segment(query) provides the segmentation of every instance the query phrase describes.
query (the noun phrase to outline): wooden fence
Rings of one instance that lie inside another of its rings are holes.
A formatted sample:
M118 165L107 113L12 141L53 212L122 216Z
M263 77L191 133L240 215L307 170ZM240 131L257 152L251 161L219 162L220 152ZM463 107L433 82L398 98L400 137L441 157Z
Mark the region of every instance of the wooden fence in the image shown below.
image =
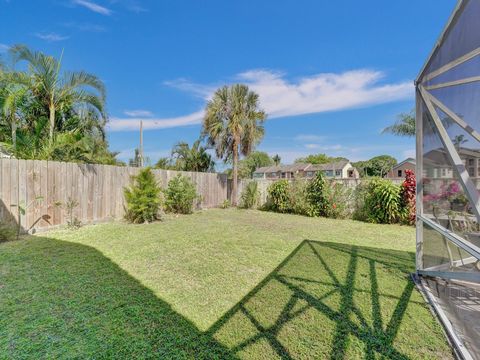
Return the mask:
M124 212L124 202L123 189L130 184L132 176L139 172L139 168L104 165L96 165L34 160L0 159L0 220L20 224L23 229L33 232L39 229L66 224L68 219L68 201L79 204L73 208L73 215L83 223L91 223L123 218ZM163 170L154 170L155 175L162 188L167 185L168 181L178 174L182 174L190 178L196 185L197 191L201 196L200 206L205 208L219 206L227 199L227 178L225 174L182 172ZM19 214L17 205L27 208L25 214Z

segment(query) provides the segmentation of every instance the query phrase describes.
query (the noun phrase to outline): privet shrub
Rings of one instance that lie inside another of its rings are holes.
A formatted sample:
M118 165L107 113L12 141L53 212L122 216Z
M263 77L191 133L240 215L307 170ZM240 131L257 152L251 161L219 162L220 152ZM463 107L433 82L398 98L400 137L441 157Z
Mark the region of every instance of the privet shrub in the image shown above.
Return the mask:
M156 182L155 177L151 169L148 167L141 170L137 176L133 177L133 183L129 188L125 188L124 192L126 203L126 207L125 218L132 223L140 223L151 222L159 219L160 217L159 212L161 204L161 189Z
M276 181L269 186L267 191L268 193L268 198L266 206L266 209L273 211L279 212L283 213L290 212L291 208L291 204L289 190L289 180L280 180Z
M364 180L358 184L355 189L353 193L353 208L352 219L360 221L368 221L368 210L365 203L365 200L370 189L369 180Z
M329 200L328 217L340 219L352 217L353 207L352 191L341 183L337 183L333 182L335 183L330 184L329 190L327 195Z
M382 179L375 179L370 182L368 186L368 191L365 198L365 205L367 213L367 220L374 223L382 223L386 224L391 223L395 223L401 220L404 213L403 210L400 192L400 186L395 184L388 180Z
M311 207L307 199L307 191L308 181L301 179L295 179L290 182L289 191L289 196L290 204L289 208L292 213L296 214L309 216L311 212Z
M245 209L249 209L257 207L260 195L258 189L258 184L256 181L252 181L247 184L247 185L243 190L240 199L240 207Z
M165 202L166 210L170 212L182 214L189 214L193 212L194 202L198 197L195 186L190 179L186 177L181 175L177 175L176 177L169 181L168 186L164 191L165 195Z
M310 206L308 216L329 216L331 205L329 201L329 194L330 190L329 185L321 172L318 172L315 177L315 178L310 181L306 189L306 197L307 201Z

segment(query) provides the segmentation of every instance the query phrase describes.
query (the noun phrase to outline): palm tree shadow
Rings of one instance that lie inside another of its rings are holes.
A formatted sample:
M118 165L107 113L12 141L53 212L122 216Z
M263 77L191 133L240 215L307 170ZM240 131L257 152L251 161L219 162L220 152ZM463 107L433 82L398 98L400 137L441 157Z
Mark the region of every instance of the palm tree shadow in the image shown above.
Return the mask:
M342 359L348 357L350 339L353 337L364 346L364 358L373 359L377 356L394 359L406 359L410 358L395 347L394 341L401 326L414 288L414 284L407 275L413 271L412 253L308 240L304 240L279 266L206 332L215 339L229 338L224 333L236 333L246 328L242 323L248 320L255 330L246 338L239 339L230 349L235 355L255 345L266 345L282 359L291 359L301 355L300 344L308 340L321 341L317 334L326 331L322 324L327 322L335 326L326 329L334 332L328 336L332 341L328 344L322 343L323 348L316 349L317 353L310 352L310 356L320 358ZM392 293L391 289L384 291L379 284L379 268L383 281L386 272L391 274L403 288ZM390 319L386 321L381 309L382 299L387 299L396 304ZM299 321L311 330L304 333L298 332L290 338L285 336ZM362 298L358 293L369 298L369 312L361 306ZM310 345L304 351L313 351ZM269 303L269 298L274 299L275 303Z

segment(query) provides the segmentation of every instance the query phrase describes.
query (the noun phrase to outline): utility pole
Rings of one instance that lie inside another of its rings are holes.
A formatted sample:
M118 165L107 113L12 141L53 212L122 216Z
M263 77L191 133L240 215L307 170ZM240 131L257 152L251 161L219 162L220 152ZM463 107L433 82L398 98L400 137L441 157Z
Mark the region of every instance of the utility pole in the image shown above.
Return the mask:
M140 162L140 167L142 167L144 166L144 162L143 145L143 122L144 121L140 120L140 144L139 148Z

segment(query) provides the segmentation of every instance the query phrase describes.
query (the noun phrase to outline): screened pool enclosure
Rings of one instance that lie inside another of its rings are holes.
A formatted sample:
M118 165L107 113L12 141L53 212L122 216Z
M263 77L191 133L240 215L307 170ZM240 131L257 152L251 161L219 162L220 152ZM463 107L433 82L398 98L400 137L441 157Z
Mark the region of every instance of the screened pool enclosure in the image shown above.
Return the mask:
M480 358L480 136L480 0L460 0L455 10L416 81L417 177L417 270L426 293L439 315L460 355L465 358Z

